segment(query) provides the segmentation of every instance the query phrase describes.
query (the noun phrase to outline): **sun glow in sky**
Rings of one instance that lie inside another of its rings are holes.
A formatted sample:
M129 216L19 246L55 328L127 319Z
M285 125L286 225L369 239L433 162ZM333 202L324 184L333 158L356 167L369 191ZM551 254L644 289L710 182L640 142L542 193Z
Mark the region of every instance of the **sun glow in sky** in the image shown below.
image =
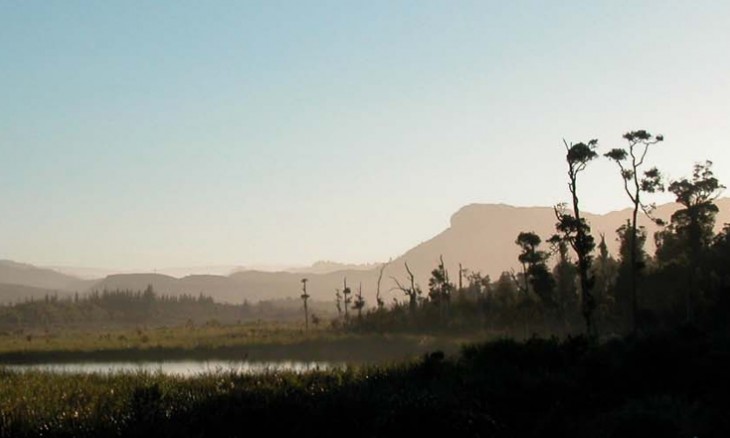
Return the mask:
M623 144L621 133L638 128L664 134L666 141L649 153L648 162L675 178L689 174L693 162L710 159L721 182L730 183L730 1L605 2L387 1L134 2L42 1L0 2L0 257L42 265L98 266L125 269L222 264L306 264L320 259L361 262L389 259L443 230L456 210L470 202L549 206L567 199L563 139L576 142L598 137L601 152ZM586 169L581 199L587 211L600 213L628 206L614 164L603 160Z

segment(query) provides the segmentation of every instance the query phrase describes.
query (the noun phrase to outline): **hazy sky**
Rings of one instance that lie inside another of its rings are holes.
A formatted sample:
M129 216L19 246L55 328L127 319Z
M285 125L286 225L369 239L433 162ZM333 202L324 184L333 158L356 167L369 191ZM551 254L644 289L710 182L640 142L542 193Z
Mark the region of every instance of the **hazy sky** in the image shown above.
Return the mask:
M721 181L730 186L730 1L529 2L485 1L362 1L154 2L148 1L0 1L0 257L37 264L114 267L122 269L221 264L305 264L322 258L354 263L394 257L447 227L451 213L474 202L548 206L567 198L563 142L598 138L603 151L622 144L621 133L641 127L666 136L666 142L651 152L648 160L675 178L689 173L693 162L710 158ZM589 212L604 212L628 206L614 165L602 161L586 170L581 200Z

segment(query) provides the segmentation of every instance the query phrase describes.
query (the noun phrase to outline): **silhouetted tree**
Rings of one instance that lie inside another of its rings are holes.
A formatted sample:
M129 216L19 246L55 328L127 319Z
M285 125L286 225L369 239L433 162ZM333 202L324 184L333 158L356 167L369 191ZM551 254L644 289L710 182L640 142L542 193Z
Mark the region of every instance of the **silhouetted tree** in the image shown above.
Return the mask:
M498 303L500 307L505 308L511 307L514 304L517 293L516 285L510 273L505 271L501 273L499 278L498 278L494 287L494 293L496 302Z
M556 292L555 294L559 316L566 329L573 314L577 314L578 294L576 283L578 277L576 265L570 260L568 244L560 235L554 235L548 240L552 247L552 252L557 255L558 259L553 269L553 274L556 284Z
M553 278L547 267L546 262L549 256L547 252L540 250L541 238L533 232L521 232L518 236L515 242L522 250L518 257L521 264L525 292L532 290L540 299L545 306L549 307L553 307L555 303L553 295L553 291L555 283Z
M381 296L381 284L384 270L390 262L386 263L383 263L380 268L377 282L376 297L377 309L384 309L384 301Z
M409 308L411 313L415 313L418 305L418 300L422 293L421 289L415 283L415 278L412 272L409 267L407 262L405 262L405 268L407 272L411 286L407 287L403 286L395 277L390 277L396 284L395 288L404 292L409 299Z
M730 312L730 269L727 268L730 266L730 224L725 224L723 230L714 237L706 263L703 263L710 272L708 276L711 283L710 299L713 304L709 309L714 325L722 329L727 333L728 328L730 328L730 321L727 317Z
M305 330L308 330L309 319L308 308L308 300L310 296L307 293L306 287L308 280L307 278L302 278L304 279L301 279L303 294L302 292L301 298L303 301L303 305L305 317Z
M677 202L684 207L676 211L671 217L671 221L678 235L684 239L691 250L696 253L705 248L711 243L714 235L713 230L716 215L719 210L714 202L725 188L713 175L711 160L704 163L699 163L694 166L692 179L683 178L672 182L667 189L674 194Z
M546 258L542 252L538 252L537 248L541 241L540 237L532 232L520 232L515 242L521 249L522 251L518 256L518 260L522 267L522 278L523 284L522 286L525 292L529 291L529 282L528 269L536 263L543 261Z
M643 129L626 133L623 137L628 143L628 148L614 148L604 155L618 164L625 191L633 205L629 239L631 251L629 261L630 271L631 309L632 329L634 333L638 328L637 313L638 309L637 286L637 277L640 270L638 262L637 234L638 230L637 225L638 214L640 207L649 216L654 206L642 203L641 196L642 192L651 193L663 190L660 174L656 166L644 172L642 177L639 169L643 165L650 146L663 141L663 135L654 136Z
M454 286L450 283L448 273L445 267L442 255L439 259L440 261L436 269L432 270L430 279L429 280L429 297L432 302L437 305L446 305L449 303L451 295L454 290Z
M459 271L458 270L459 275L458 289L460 292L463 288L463 285L462 280L463 282L463 277L465 274L466 270L463 268L462 263L458 263Z
M716 215L719 210L714 202L725 187L715 178L711 168L712 161L695 164L691 180L684 178L672 182L667 189L674 194L677 202L684 207L676 211L671 218L671 227L677 237L688 249L689 286L687 290L685 299L687 320L692 323L693 317L693 303L696 292L695 275L700 265L702 252L707 249L713 238L713 229Z
M594 288L597 308L597 315L603 319L607 318L612 314L616 307L615 287L618 265L616 261L609 253L604 234L601 232L598 247L598 255L594 261L593 267L595 282Z
M355 297L354 303L353 304L353 308L357 310L358 314L358 319L362 319L362 310L364 307L366 303L362 295L362 283L359 284L358 292Z
M345 320L349 320L349 315L348 310L350 306L351 300L351 289L347 286L347 282L345 277L343 283L343 288L342 292L343 296L343 302L344 308Z
M451 296L455 289L454 285L449 280L449 276L444 263L442 255L439 258L439 264L436 269L432 270L430 279L429 280L429 298L431 302L438 306L441 318L448 318Z
M342 296L339 289L336 289L336 295L335 293L336 300L335 302L338 313L338 317L342 318Z
M638 297L635 295L639 280L646 267L648 257L644 249L647 236L645 227L639 227L634 231L631 220L627 219L625 223L616 230L619 243L619 265L615 293L619 311L618 312L624 320L629 322L632 332L640 325L635 314L639 306Z
M595 302L591 292L593 281L590 271L592 260L591 253L595 246L594 240L590 233L590 227L581 215L577 187L578 176L586 167L588 163L597 157L595 150L598 141L594 139L586 143L569 144L564 141L567 152L566 159L568 164L569 190L571 194L573 211L569 213L564 204L556 206L554 210L557 220L556 229L570 245L576 254L578 261L578 271L581 288L581 302L582 312L586 325L586 330L589 336L595 335L595 328L593 322L593 314L595 307Z

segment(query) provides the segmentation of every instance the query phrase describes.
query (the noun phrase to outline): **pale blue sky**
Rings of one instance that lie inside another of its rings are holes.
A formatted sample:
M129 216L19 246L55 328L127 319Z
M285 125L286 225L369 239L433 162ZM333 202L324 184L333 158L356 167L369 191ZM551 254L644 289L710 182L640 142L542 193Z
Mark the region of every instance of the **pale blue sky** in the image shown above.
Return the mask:
M577 141L598 137L603 151L622 144L622 132L642 128L666 135L666 142L650 154L650 161L675 178L689 173L693 162L710 158L721 181L730 184L730 1L599 2L368 1L151 2L0 1L0 257L44 265L94 266L125 269L222 264L303 264L322 259L357 262L385 260L442 231L457 208L475 202L549 206L566 198L565 166L561 138ZM613 164L602 161L587 170L581 196L587 210L604 213L628 205Z

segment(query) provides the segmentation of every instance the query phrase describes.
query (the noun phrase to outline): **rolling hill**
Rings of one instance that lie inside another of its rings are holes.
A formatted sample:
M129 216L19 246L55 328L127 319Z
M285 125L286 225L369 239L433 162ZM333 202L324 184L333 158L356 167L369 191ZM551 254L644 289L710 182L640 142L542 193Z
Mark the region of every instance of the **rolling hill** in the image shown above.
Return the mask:
M88 281L72 276L63 274L51 269L41 268L28 264L20 263L8 260L0 260L0 283L9 284L15 284L44 289L63 291L78 291L85 290L92 282Z

